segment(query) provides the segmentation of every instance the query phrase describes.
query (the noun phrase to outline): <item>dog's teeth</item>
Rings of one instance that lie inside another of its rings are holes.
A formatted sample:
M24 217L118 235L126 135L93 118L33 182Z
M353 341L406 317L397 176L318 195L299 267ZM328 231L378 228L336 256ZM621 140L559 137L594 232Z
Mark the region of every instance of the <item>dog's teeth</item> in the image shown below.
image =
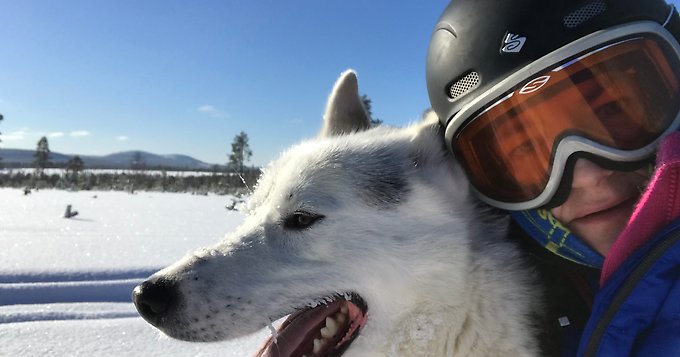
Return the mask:
M326 325L333 334L337 331L338 324L337 323L334 319L330 317L326 317Z
M331 318L329 317L328 316L326 320L327 326L321 329L321 336L325 338L330 338L336 335L338 331L337 323Z
M340 310L343 314L347 314L348 312L348 308L346 306L342 306Z
M322 327L320 331L322 337L326 338L330 338L333 337L334 334L330 332L329 328L327 327Z
M319 353L322 347L322 340L318 339L314 339L313 342L313 354L315 354Z
M319 305L318 302L314 301L313 301L307 305L310 306L308 307L314 308L318 306Z
M326 338L330 338L334 336L337 332L338 330L338 325L336 321L332 318L330 317L326 317L326 327L324 327L320 330L321 334L322 337Z
M347 317L346 317L345 313L339 313L335 316L335 320L340 324L344 323L345 322Z

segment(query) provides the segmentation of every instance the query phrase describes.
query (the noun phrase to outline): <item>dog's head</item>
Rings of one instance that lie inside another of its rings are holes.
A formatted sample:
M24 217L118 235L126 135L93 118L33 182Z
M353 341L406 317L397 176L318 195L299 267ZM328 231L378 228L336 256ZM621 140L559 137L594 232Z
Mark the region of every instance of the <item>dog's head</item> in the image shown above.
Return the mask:
M450 245L457 235L466 234L470 215L469 190L460 170L447 155L436 117L402 129L382 127L369 128L369 119L361 102L354 72L346 71L337 82L328 101L320 136L291 148L266 168L247 206L247 218L238 229L217 245L199 250L153 276L134 290L133 298L141 316L169 336L190 341L212 341L234 338L249 334L286 315L291 315L274 338L259 354L282 356L333 356L341 354L361 331L361 336L349 350L365 355L389 336L384 336L402 316L417 307L435 289L446 289L430 277L451 273L451 264L464 264L465 259L452 259Z

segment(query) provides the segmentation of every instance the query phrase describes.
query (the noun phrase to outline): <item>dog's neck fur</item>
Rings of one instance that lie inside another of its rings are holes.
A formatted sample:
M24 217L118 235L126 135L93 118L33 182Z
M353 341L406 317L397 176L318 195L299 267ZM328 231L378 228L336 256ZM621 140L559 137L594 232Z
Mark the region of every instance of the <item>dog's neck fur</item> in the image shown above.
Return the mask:
M457 304L437 306L432 305L432 301L446 301L446 295L438 299L430 296L427 303L415 305L429 308L418 308L405 315L395 326L397 327L387 348L388 356L540 356L539 346L535 337L538 333L538 323L531 320L533 309L540 308L540 303L526 290L526 285L518 286L507 286L513 282L528 278L508 274L503 282L499 277L507 266L518 263L504 260L494 261L491 258L476 262L470 262L468 279L476 281L475 285L469 282L462 286L453 282L448 291L455 288L465 291L461 300L450 299ZM507 284L503 289L493 289L498 284ZM517 301L521 301L522 309L517 309ZM483 290L474 287L488 287Z
M415 265L428 265L428 269L418 269L429 275L430 279L413 279L403 284L411 289L425 292L429 295L416 295L411 301L403 301L397 293L398 306L389 307L390 311L403 311L392 320L393 329L390 336L365 336L369 345L379 341L387 341L381 348L381 354L388 356L539 356L540 352L537 340L539 323L533 319L536 311L541 310L541 303L536 294L539 288L526 268L519 251L512 243L503 240L503 228L507 223L507 217L501 217L472 208L474 204L451 209L468 209L470 216L476 215L487 216L487 222L479 222L479 216L474 220L446 220L447 211L422 224L441 234L412 239L428 243L432 247L427 261L412 261L404 264ZM436 199L420 192L413 198L429 201ZM465 221L481 223L487 227L465 227ZM432 229L431 221L440 220L440 226ZM466 255L471 250L478 250L483 253ZM442 200L447 199L447 194L439 193ZM472 246L468 249L460 249L463 244ZM450 274L456 270L463 274ZM382 314L378 307L374 313ZM361 346L356 346L357 351L362 351ZM482 235L477 231L488 230ZM380 320L390 318L382 315ZM414 296L404 292L403 296ZM424 207L425 203L414 205ZM479 241L470 241L474 237Z

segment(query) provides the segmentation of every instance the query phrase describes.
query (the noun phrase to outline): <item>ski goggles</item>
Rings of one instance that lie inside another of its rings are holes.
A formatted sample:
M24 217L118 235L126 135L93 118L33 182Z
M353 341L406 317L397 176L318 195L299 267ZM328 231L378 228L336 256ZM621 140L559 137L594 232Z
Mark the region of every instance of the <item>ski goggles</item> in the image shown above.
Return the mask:
M577 157L587 157L607 167L621 169L645 162L655 155L657 145L664 135L677 129L680 124L680 47L674 37L658 23L637 22L594 33L560 48L510 76L479 97L453 116L447 125L445 136L450 149L461 163L474 189L484 201L499 208L517 210L557 205L568 196L573 165Z

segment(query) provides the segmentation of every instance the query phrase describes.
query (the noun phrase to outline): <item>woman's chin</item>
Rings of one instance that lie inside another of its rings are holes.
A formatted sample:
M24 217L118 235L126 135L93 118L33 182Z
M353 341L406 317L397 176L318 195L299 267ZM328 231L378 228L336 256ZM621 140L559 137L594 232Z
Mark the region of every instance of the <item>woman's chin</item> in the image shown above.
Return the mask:
M635 201L630 201L612 208L583 217L573 221L570 225L570 229L587 244L604 256L606 255L627 224L634 208Z

